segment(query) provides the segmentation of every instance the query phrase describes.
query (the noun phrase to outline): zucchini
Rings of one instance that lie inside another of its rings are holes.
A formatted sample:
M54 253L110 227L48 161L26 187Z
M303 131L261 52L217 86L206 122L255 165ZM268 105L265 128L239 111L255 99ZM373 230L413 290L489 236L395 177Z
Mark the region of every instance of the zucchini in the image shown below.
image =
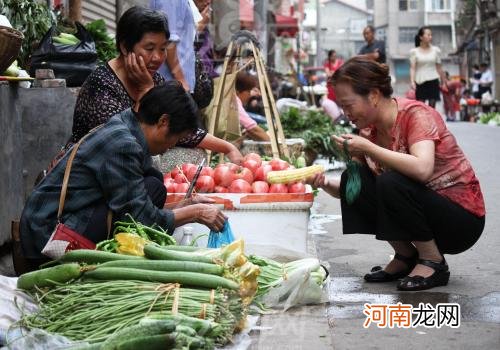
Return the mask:
M119 260L115 261L111 261L100 264L99 267L119 267L159 271L188 271L221 276L224 271L223 267L215 264L211 264L188 261L164 260Z
M102 342L97 343L82 345L77 345L73 347L67 348L64 349L69 350L101 350Z
M138 350L142 349L147 350L159 350L170 349L174 348L176 338L174 334L159 334L161 335L146 336L136 337L120 343L116 347L117 350Z
M140 337L149 337L157 335L170 333L175 331L176 326L174 322L164 320L160 320L157 322L152 322L145 324L136 325L124 328L113 334L104 341L101 347L102 350L114 350L120 348L118 347L121 343Z
M189 286L210 288L214 289L221 287L226 289L239 290L239 285L235 282L220 276L204 274L195 272L173 271L168 272L116 267L103 267L97 266L95 270L85 272L84 276L92 279L101 280L129 280L146 281L166 283L178 283Z
M176 251L163 248L150 244L146 244L144 247L144 252L146 257L150 259L161 260L171 260L188 261L208 263L213 263L213 258L205 256L182 251Z
M59 260L63 262L76 262L90 264L103 263L108 261L121 260L144 260L144 258L136 256L120 254L96 250L82 249L70 251L63 255Z
M164 245L166 246L161 246L162 249L172 250L177 251L192 252L201 251L205 251L209 249L205 248L192 246L176 245Z
M79 278L82 273L80 265L76 263L72 263L70 264L64 264L39 270L26 273L20 276L17 281L17 288L25 290L32 290L35 286L40 287L51 287L58 283L65 283L77 278Z

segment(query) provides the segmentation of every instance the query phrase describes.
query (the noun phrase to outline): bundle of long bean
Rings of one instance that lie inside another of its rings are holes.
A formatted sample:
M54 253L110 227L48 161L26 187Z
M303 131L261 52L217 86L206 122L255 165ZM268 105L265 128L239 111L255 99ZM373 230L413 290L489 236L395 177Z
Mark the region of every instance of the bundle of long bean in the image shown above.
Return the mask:
M230 311L228 304L228 292L223 290L208 290L181 288L174 284L164 284L124 280L122 281L108 281L89 283L77 283L66 285L62 285L45 292L39 290L34 294L40 305L39 311L34 314L24 316L21 322L26 326L40 328L49 332L61 334L73 340L83 340L93 342L104 341L108 336L125 327L136 324L149 313L179 314L211 320L220 323L218 327L214 328L210 337L214 338L217 344L225 344L230 339L242 310L236 311L233 304ZM231 310L237 314L232 315Z

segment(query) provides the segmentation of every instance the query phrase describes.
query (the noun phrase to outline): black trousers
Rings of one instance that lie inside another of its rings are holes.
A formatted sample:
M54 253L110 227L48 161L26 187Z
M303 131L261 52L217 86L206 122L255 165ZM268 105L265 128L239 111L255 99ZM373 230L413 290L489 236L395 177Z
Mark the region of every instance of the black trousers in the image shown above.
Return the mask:
M108 210L107 203L103 202L96 206L93 214L90 219L87 227L83 235L95 243L97 243L108 238L107 220ZM160 180L155 176L147 176L145 179L145 185L148 195L156 207L163 208L166 200L166 189L162 180ZM113 221L119 221L120 218L113 218Z
M352 205L348 205L345 199L345 190L347 179L346 171L342 174L340 187L343 230L344 234L360 233L365 234L374 234L378 240L393 241L426 241L435 240L439 250L443 254L455 254L460 253L472 247L479 238L484 228L485 217L478 217L457 204L442 196L425 186L395 171L389 171L377 176L372 173L366 165L360 168L362 183L360 195Z

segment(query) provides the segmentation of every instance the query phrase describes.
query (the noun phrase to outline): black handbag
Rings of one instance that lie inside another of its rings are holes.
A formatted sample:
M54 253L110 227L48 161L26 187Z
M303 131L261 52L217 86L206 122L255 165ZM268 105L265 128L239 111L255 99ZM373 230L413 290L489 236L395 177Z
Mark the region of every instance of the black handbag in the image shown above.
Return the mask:
M196 53L195 65L195 69L196 81L193 93L193 98L197 104L200 109L207 107L210 103L213 97L214 89L214 83L212 77L207 73L201 60L198 54Z
M97 60L97 54L94 40L90 34L83 25L77 22L75 23L77 30L76 36L80 41L77 45L55 44L53 41L52 36L56 34L56 26L51 27L42 39L38 47L31 57L30 75L35 76L36 69L53 69L56 78L66 79L66 86L71 87L81 86L90 73L96 68Z

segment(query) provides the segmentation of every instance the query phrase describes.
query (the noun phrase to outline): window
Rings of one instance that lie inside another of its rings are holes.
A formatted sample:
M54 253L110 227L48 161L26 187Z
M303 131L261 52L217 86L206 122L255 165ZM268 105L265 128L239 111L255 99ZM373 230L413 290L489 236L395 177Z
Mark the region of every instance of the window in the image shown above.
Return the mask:
M450 10L450 0L432 0L431 4L432 8L432 11L437 11Z
M402 43L414 43L414 38L418 31L418 27L400 27L399 30L399 42Z
M402 11L416 11L418 8L418 0L399 0L399 10Z

